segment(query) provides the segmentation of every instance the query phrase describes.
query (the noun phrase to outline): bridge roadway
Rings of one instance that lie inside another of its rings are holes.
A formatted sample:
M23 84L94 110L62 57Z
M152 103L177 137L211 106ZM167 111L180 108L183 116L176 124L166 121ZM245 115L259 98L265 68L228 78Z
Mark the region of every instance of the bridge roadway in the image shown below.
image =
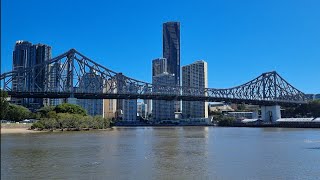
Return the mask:
M302 104L306 104L306 101L299 101L277 100L257 100L243 99L220 97L196 96L173 95L149 94L128 94L122 93L122 94L92 93L81 93L59 92L19 92L7 91L8 95L12 97L19 98L49 98L66 99L70 97L80 99L143 99L162 100L173 101L171 100L194 101L219 102L223 102L240 104L242 103L258 105L269 106L277 105L286 106L296 106Z

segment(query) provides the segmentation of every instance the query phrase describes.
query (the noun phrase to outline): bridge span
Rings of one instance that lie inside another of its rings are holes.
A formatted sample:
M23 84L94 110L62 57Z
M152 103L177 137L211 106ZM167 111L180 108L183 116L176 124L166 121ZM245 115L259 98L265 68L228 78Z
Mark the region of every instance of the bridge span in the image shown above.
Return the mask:
M74 49L72 49L48 61L29 68L23 68L13 71L0 74L1 86L11 97L18 98L64 98L93 99L142 99L165 100L202 101L221 101L233 103L244 103L268 106L277 105L294 105L307 103L307 98L305 94L290 84L275 71L263 73L261 75L246 83L235 87L225 89L209 88L199 88L179 86L175 86L157 85L137 80L111 70L95 62ZM85 76L91 76L93 83L87 84L83 83Z

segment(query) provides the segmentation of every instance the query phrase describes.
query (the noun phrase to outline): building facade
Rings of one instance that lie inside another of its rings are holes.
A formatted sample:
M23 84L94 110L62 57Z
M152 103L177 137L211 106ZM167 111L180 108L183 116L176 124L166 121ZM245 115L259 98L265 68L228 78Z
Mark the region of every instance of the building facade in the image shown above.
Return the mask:
M207 62L200 60L188 65L182 67L182 86L189 87L193 87L199 89L203 89L208 87L207 70ZM183 101L182 104L182 110L184 118L207 118L208 116L208 104L207 102L195 101ZM188 93L186 94L187 96L189 92L183 92L183 94Z
M175 84L176 86L180 86L180 80L181 82L180 75L180 22L167 22L163 24L163 57L167 59L167 72L170 74L174 74L175 76ZM175 101L175 112L181 112L181 101Z
M66 72L62 70L61 64L57 62L58 63L50 64L47 68L48 77L49 75L48 81L46 85L46 90L49 91L54 92L58 92L62 90L61 87L63 87L62 80L61 82L60 76L66 76ZM56 106L63 103L63 99L49 98L45 98L44 101L44 105L49 106Z
M41 44L32 45L32 43L25 41L17 41L13 53L13 64L12 68L17 71L21 70L25 68L33 67L51 59L51 47L47 45ZM40 67L34 69L33 73L26 74L22 73L17 76L13 78L12 85L12 89L15 91L39 91L43 90L46 86L45 80L46 78L46 72L48 67ZM13 103L25 106L32 110L38 109L44 105L44 102L42 98L13 98L12 101Z
M103 78L99 75L98 75L93 71L91 69L91 71L87 73L82 76L79 82L79 87L77 90L78 92L97 93L102 93L103 91ZM77 99L77 104L85 109L89 115L94 116L99 115L103 116L103 99Z
M117 99L104 99L103 102L103 117L105 118L114 120L116 118L117 104ZM104 83L104 93L116 93L116 89L113 87L116 87L116 83L115 81L110 79L111 80L105 80Z
M174 120L175 118L175 106L174 101L158 100L153 100L152 103L152 119L156 122L158 122L162 120ZM170 73L166 72L163 73L156 76L153 76L152 81L152 82L154 86L154 93L156 93L167 94L165 93L171 94L172 92L165 91L161 89L161 85L168 86L174 86L176 83L174 74L169 74Z
M150 120L150 119L152 115L152 100L150 99L144 99L143 102L146 106L146 119ZM145 92L147 93L151 93L152 91L152 89L146 89Z
M148 114L147 113L147 104L146 104L143 102L138 102L137 105L137 110L138 116L139 116L144 119L147 119Z
M116 106L117 100L115 99L104 99L103 102L103 117L109 119L115 119L116 117Z
M116 84L116 93L124 93L125 91L125 89L124 88L126 84L125 79L122 73L118 73L115 78L114 80ZM116 106L116 119L121 120L123 119L123 104L124 100L122 99L117 99Z
M125 121L137 121L137 99L124 99L122 103L123 103L122 107L123 111L123 115L122 120ZM125 87L125 92L132 93L136 93L138 89L137 88L134 84L130 84Z
M152 76L154 76L164 73L162 72L167 72L167 59L165 58L156 58L158 59L154 59L152 62Z
M13 61L12 70L14 71L18 71L23 69L24 68L30 67L29 64L31 60L31 52L30 54L32 44L30 42L26 41L17 41L14 48L13 55ZM15 91L22 91L28 86L27 82L31 81L29 80L25 77L23 73L19 73L17 76L13 77L12 82L12 90ZM12 98L11 100L14 104L23 105L27 99L17 98Z
M163 24L163 57L167 59L167 72L170 74L174 74L175 76L175 83L176 85L180 85L180 23L178 22L168 22Z

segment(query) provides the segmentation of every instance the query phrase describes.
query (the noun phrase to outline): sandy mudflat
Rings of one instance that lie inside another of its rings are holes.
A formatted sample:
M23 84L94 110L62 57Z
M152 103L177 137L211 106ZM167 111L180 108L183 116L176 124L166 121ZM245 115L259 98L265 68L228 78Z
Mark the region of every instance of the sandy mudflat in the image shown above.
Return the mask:
M37 133L42 131L27 130L29 129L23 128L1 128L1 134L6 134L21 133L19 134L24 133Z

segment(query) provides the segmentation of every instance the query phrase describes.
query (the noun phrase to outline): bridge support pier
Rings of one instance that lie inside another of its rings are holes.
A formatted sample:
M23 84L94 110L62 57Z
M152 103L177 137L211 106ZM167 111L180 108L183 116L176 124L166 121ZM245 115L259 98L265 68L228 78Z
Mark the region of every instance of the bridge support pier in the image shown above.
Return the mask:
M281 114L280 107L279 105L276 105L272 106L261 106L261 119L266 122L275 122L276 120L281 118Z

